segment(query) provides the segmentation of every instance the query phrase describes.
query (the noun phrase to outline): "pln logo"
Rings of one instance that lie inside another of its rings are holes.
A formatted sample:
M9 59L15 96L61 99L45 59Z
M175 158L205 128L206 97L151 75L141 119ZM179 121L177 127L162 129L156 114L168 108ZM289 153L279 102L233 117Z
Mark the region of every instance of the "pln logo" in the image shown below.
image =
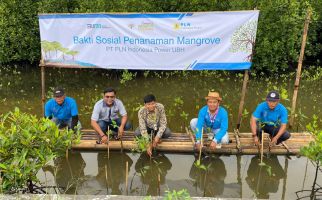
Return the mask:
M191 22L181 22L179 23L175 23L173 27L175 31L176 30L194 30L201 29L201 27L199 26L193 26Z
M176 31L177 30L181 29L181 27L180 23L175 23L173 27Z
M108 26L104 24L100 24L96 23L97 24L89 24L85 25L87 26L87 29L97 29L110 28L109 26L108 28Z

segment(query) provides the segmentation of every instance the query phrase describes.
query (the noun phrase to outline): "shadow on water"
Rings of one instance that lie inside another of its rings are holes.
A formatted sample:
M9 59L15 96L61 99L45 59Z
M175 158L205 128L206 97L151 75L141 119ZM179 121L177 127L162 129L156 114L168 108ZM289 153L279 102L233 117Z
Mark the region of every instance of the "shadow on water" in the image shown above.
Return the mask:
M160 187L165 184L165 181L168 170L170 170L172 166L172 164L170 161L164 154L160 153L151 158L145 153L142 153L138 159L135 165L135 168L136 174L140 176L140 180L142 184L142 188L131 188L130 186L130 190L133 192L136 190L140 190L140 194L143 195L147 195L156 196L160 195Z
M263 157L263 161L266 165L260 165L261 161L259 156L254 156L251 160L249 167L247 171L247 177L245 178L246 182L248 185L252 190L253 191L256 198L264 199L268 199L269 197L269 193L276 193L278 190L280 182L281 179L285 177L285 172L278 160L277 156L272 156L271 154L270 158Z
M132 166L133 162L131 158L126 154L122 153L113 152L113 153L108 160L108 154L105 152L100 152L97 156L98 168L98 172L95 178L99 184L99 188L106 188L106 194L118 195L125 194L125 187L122 188L121 185L125 183L126 177L126 163L128 163L129 168Z
M296 192L305 189L310 189L315 180L317 185L321 185L321 174L317 174L317 179L313 176L316 168L304 158L294 158L290 160L283 156L274 156L272 155L268 158L264 157L264 161L265 165L259 165L261 159L257 156L236 156L212 156L206 156L202 158L201 164L206 166L206 170L196 167L194 156L185 154L156 154L152 159L144 153L142 154L134 154L115 152L110 152L110 159L107 158L107 152L91 153L87 153L71 152L68 158L59 158L53 161L54 166L47 166L43 168L49 183L56 185L60 188L59 193L65 194L102 195L110 194L119 195L152 196L165 195L166 191L187 189L191 196L201 197L234 198L291 199L297 199ZM126 188L126 162L128 162L128 188ZM39 173L39 177L42 183L46 182L44 174Z
M218 157L211 157L207 156L202 159L201 162L202 165L206 166L206 170L198 168L195 164L192 165L189 176L190 176L190 178L194 179L194 185L199 188L203 192L203 196L212 197L222 195L224 191L225 183L224 181L227 175L227 172L223 160Z

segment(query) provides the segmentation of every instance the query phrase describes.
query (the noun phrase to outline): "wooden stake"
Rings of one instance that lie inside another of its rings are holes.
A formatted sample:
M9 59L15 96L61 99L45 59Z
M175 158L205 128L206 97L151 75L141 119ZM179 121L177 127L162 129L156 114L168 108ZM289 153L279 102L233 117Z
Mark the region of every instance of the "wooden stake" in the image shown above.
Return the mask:
M249 78L248 70L245 70L244 75L244 77L242 89L241 98L239 106L238 117L236 128L238 130L239 130L241 122L243 109L245 97L247 89L247 85Z
M107 170L107 166L105 163L105 175L106 181L107 195L108 193L108 181Z
M125 174L126 172L125 181L126 193L128 196L128 161L126 161L126 170Z
M203 129L202 127L201 136L200 146L199 153L199 158L198 159L200 164L201 160L201 152L203 145Z
M192 134L186 126L185 130L186 128L186 132L190 137L191 140L192 142L194 146L195 142L194 138Z
M307 12L304 27L302 39L301 49L299 58L298 62L298 66L296 76L296 80L295 80L293 96L292 100L292 104L290 121L289 126L292 127L293 127L294 123L295 112L296 106L297 97L300 81L302 64L304 55L304 52L306 44L308 28L310 20L311 14L311 9L308 9Z
M107 134L108 140L107 146L108 150L108 160L110 157L110 151L109 147L110 139L110 133L109 124L108 126L108 130Z
M234 134L236 141L236 147L240 153L241 150L241 146L239 136L239 130L238 129L234 129Z

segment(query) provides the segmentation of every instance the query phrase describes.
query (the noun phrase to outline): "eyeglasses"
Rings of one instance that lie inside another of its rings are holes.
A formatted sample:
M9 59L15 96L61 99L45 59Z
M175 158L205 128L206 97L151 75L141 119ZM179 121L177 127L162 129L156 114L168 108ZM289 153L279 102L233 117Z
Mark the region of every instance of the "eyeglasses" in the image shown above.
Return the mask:
M115 98L115 96L103 96L108 99L109 98Z

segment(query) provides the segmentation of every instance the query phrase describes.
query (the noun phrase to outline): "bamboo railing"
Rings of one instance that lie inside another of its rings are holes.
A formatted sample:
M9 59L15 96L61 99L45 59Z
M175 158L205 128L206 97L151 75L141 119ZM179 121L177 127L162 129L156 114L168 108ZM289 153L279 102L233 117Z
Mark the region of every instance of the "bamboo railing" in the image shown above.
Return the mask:
M110 150L119 150L123 149L126 151L130 151L136 149L136 145L133 132L125 132L122 138L122 141L118 140L110 140L109 145L103 144L97 144L97 134L92 130L82 130L82 138L80 143L72 146L72 149L79 150L88 150L90 151L107 150L108 146ZM207 147L208 143L206 134L203 138L204 142L203 152L211 153L224 154L260 154L258 147L254 145L251 133L239 133L236 131L233 133L229 133L230 140L229 144L223 144L221 148L213 150ZM263 149L263 153L266 153L282 155L298 155L301 147L306 146L315 139L310 134L305 132L303 133L291 133L291 138L285 142L285 145L273 146L269 148L269 140L267 136L264 136ZM194 152L194 143L191 141L194 140L194 136L189 135L186 133L173 133L169 138L161 139L161 143L155 148L159 151L169 152L188 153Z

